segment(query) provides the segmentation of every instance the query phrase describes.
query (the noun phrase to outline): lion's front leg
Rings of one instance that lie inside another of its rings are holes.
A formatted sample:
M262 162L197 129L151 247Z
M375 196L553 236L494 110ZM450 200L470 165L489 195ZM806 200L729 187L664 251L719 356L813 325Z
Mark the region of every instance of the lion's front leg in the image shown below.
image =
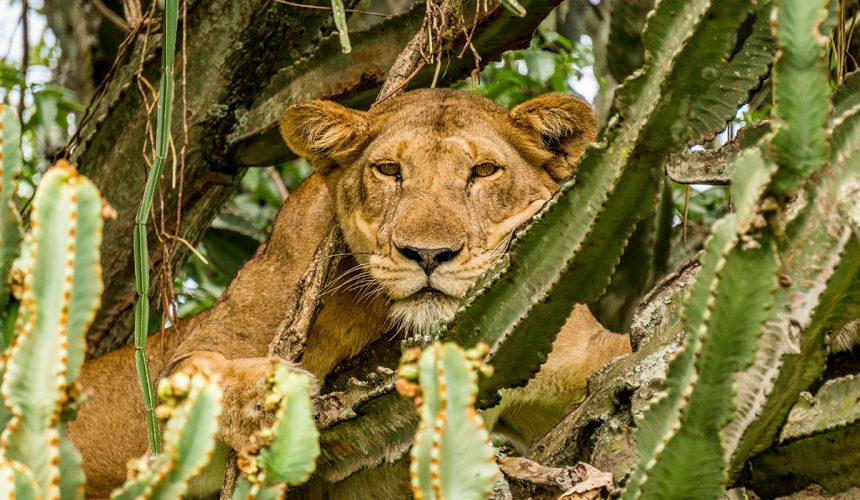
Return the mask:
M266 388L266 376L272 369L273 362L287 365L290 369L306 373L312 380L312 392L316 393L316 378L297 364L288 362L275 357L267 357L228 359L219 353L211 352L198 352L183 360L173 371L179 371L190 368L204 368L219 376L223 395L223 408L217 438L233 449L239 450L248 443L253 433L273 424L274 412L265 410Z

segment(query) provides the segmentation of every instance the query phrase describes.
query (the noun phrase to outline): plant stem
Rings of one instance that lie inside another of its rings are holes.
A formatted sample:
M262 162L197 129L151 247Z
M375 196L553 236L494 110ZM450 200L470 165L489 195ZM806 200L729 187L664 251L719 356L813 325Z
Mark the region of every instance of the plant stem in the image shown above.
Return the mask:
M154 414L155 398L145 350L148 330L149 308L149 269L146 226L156 186L161 177L169 145L173 84L173 69L178 13L178 0L166 0L164 26L162 45L162 74L159 88L155 150L155 158L147 179L143 196L135 220L134 245L135 277L136 290L138 297L135 307L135 361L145 407L147 431L151 454L160 454L160 431Z

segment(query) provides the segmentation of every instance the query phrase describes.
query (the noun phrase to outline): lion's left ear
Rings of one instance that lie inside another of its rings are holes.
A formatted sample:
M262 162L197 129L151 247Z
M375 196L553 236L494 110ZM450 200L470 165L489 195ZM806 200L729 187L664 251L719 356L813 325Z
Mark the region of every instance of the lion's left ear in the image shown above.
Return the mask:
M331 101L313 100L291 106L284 111L280 123L280 132L288 147L299 156L305 158L316 169L324 172L336 165L360 146L367 134L368 124L366 113L347 108Z
M511 118L515 125L531 133L537 133L541 140L545 149L553 155L544 165L549 174L557 181L562 181L573 174L578 159L588 144L595 140L597 133L597 123L595 114L589 104L577 98L568 95L555 93L542 95L529 100L515 107L511 112Z

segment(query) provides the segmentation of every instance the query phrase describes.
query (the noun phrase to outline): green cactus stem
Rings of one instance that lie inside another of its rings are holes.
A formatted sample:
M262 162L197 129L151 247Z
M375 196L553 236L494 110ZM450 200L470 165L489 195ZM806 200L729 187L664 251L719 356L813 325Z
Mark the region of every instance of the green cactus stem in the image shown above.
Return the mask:
M58 498L61 493L60 464L72 464L66 481L62 483L65 498L80 491L80 484L75 484L74 464L79 460L71 447L62 446L61 411L69 399L69 388L79 373L84 358L85 334L100 303L102 288L99 250L102 231L102 200L95 186L62 160L45 174L34 198L27 258L23 260L25 278L17 324L18 330L14 343L10 349L0 390L11 417L0 439L5 457L19 463L31 472L42 498Z
M763 3L740 0L717 2L710 0L664 0L657 5L643 35L646 64L619 88L617 103L621 120L612 121L601 145L587 149L580 161L575 179L564 186L513 244L509 255L476 287L443 336L467 347L482 341L494 347L487 360L499 368L494 376L482 381L477 403L481 408L495 405L498 389L524 384L544 361L555 336L576 303L590 303L602 294L637 223L652 212L662 186L663 167L670 152L722 129L767 69L767 59L759 53L766 44L762 32ZM748 21L757 28L740 39L738 26ZM708 108L707 116L695 116L692 110L703 105Z
M158 418L167 419L164 433L163 452L157 456L147 455L131 463L129 469L129 477L121 489L115 491L110 498L117 500L144 498L165 500L179 498L185 494L190 480L208 464L215 449L215 439L221 410L222 392L215 377L204 370L193 372L179 372L160 382L158 392L163 404L157 408Z
M265 410L275 412L275 421L273 425L256 433L247 447L240 451L237 464L247 484L236 490L233 498L267 498L286 486L297 485L306 481L315 469L316 460L320 453L319 436L313 416L313 410L310 398L311 380L306 374L293 371L280 363L274 363L268 372L267 380L269 395L265 403Z
M410 472L413 494L416 499L461 499L465 500L486 498L492 488L498 469L486 429L474 406L477 389L478 372L490 375L491 369L481 361L488 351L484 344L465 352L458 345L434 343L419 354L417 349L408 350L402 357L397 388L402 396L416 400L420 421L412 448Z
M19 119L10 106L0 104L0 311L4 311L9 302L10 290L10 272L13 262L18 256L22 237L21 220L15 201L15 195L17 188L17 180L20 175L22 166L21 149L21 132ZM0 349L4 348L11 343L11 339L3 337Z
M773 92L774 96L774 126L776 130L770 148L774 159L781 167L774 179L773 192L779 195L791 195L796 191L802 180L825 164L828 154L828 140L825 128L832 109L829 97L828 65L824 55L829 33L818 31L827 21L829 0L775 0L773 29L778 48L774 60Z
M162 73L159 86L155 146L155 157L148 175L142 198L135 219L135 227L133 235L136 292L134 340L136 368L144 402L147 433L151 452L155 454L160 453L160 432L154 413L155 401L152 382L146 355L146 343L148 332L149 308L149 265L146 227L156 188L161 179L165 159L167 155L170 139L173 87L173 68L178 18L178 0L165 0L162 47Z

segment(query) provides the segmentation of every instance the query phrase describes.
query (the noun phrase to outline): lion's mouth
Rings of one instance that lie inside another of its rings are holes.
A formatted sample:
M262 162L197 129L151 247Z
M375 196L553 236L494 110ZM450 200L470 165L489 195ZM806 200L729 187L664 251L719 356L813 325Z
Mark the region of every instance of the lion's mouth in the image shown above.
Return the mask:
M411 299L415 299L432 300L444 298L454 298L450 294L431 285L429 283L423 287L406 298Z

